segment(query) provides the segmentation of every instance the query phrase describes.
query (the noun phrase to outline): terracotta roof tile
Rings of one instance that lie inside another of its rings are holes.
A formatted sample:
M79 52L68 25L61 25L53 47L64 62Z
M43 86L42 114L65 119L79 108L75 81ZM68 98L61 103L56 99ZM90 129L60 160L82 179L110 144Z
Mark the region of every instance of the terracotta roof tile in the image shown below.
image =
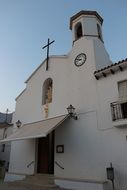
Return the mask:
M120 61L116 63L110 65L101 69L94 72L94 74L96 74L105 70L111 68L115 66L119 66L122 62L123 63L127 61L127 57L126 59Z

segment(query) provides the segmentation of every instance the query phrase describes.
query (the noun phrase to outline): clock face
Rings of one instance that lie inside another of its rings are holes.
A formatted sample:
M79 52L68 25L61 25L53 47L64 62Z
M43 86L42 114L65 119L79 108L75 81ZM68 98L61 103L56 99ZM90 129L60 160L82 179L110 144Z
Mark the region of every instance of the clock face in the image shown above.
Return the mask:
M78 55L77 56L74 61L74 62L76 66L80 66L84 64L86 60L87 56L86 58L86 54L82 53Z

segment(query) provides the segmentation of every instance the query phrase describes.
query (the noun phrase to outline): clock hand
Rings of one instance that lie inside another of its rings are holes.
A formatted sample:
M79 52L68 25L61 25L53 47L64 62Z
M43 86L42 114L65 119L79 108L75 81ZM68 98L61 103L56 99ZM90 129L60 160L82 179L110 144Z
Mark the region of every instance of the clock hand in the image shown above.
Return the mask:
M77 58L78 61L81 61L83 59Z

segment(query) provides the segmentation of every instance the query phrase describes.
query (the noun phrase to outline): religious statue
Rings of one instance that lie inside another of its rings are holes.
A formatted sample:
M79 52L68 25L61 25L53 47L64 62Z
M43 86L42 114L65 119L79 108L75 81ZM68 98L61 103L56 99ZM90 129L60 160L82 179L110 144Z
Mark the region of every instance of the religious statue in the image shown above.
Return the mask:
M49 108L48 104L52 102L52 83L48 86L46 96L46 103L44 107L45 116L47 119L48 115Z

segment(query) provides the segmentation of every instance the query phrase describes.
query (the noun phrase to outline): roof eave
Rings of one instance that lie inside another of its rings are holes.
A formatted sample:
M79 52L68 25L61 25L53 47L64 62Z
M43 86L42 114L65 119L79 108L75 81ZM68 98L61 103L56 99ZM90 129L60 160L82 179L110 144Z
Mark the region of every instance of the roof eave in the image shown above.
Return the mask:
M110 74L115 74L116 72L125 70L127 67L127 59L120 61L117 63L110 65L107 67L103 68L100 70L94 72L94 75L97 80L101 78L101 77L105 77Z

